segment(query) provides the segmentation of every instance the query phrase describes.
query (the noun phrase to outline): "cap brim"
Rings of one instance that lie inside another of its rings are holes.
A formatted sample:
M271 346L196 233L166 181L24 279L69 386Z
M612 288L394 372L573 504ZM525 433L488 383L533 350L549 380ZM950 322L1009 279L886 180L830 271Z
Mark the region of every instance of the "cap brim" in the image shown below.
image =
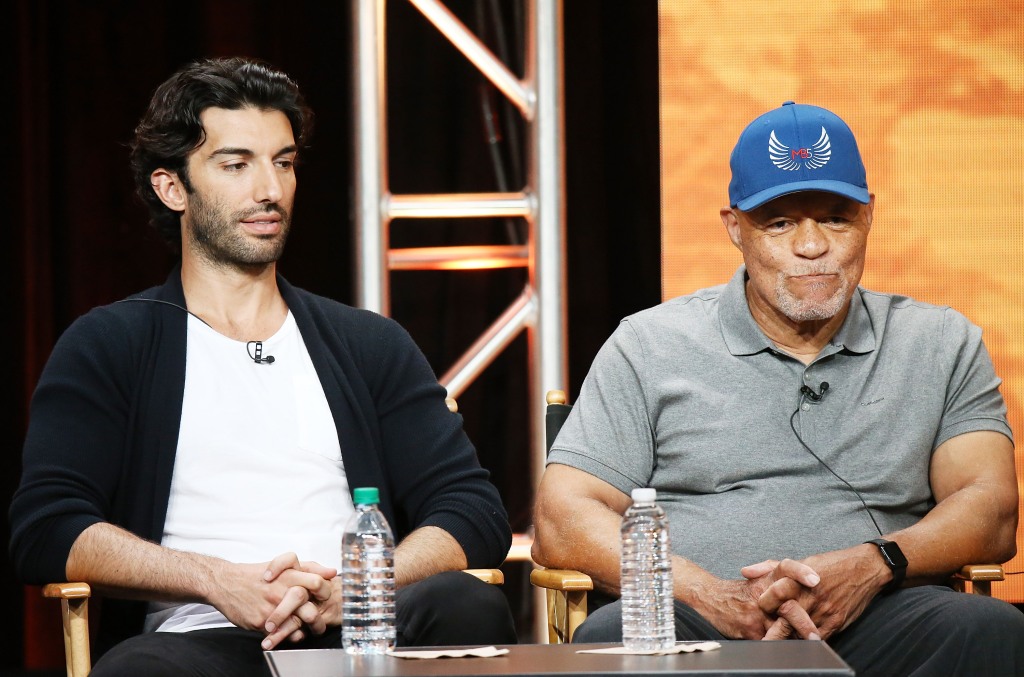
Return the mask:
M832 193L848 198L863 204L868 204L870 197L867 188L843 182L831 180L814 180L812 181L801 181L777 185L754 194L741 200L734 206L742 211L750 211L778 197L799 192L816 191Z

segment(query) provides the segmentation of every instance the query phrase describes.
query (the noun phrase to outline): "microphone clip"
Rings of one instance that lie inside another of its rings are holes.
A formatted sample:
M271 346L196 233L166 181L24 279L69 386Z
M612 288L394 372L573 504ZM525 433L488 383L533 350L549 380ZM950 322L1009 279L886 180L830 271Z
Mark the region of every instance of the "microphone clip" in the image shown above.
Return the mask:
M271 354L265 357L262 356L263 348L262 341L249 341L247 344L247 352L249 353L249 357L257 364L270 364L274 363L275 359ZM255 345L254 349L249 347Z
M823 400L829 388L828 382L822 382L819 387L819 392L815 392L809 385L803 385L800 390L800 393L812 401L817 403Z

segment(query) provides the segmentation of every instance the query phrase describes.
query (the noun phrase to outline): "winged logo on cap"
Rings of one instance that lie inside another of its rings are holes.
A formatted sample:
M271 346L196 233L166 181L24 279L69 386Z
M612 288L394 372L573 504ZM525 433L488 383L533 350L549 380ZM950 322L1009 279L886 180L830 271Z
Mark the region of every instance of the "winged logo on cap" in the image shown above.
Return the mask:
M831 156L831 145L827 131L822 126L820 138L811 147L794 150L783 144L777 139L774 129L771 133L768 146L770 158L774 165L780 169L790 171L798 169L802 164L810 169L817 169L827 164Z

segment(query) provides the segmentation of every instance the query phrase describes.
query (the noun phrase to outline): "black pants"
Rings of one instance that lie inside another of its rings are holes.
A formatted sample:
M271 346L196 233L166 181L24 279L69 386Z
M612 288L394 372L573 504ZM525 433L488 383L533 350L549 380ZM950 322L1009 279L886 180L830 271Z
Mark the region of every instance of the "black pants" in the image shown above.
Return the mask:
M1024 614L1004 601L971 594L958 593L942 586L925 586L898 590L893 594L876 597L855 622L829 639L829 644L855 671L858 677L894 677L903 675L917 677L1011 677L1024 675ZM616 601L595 611L576 631L573 642L621 642L621 604ZM676 632L678 640L720 640L725 639L713 626L689 606L676 602Z
M397 642L398 646L424 646L514 644L517 640L513 621L507 601L500 588L486 584L463 572L445 572L401 589L396 594ZM264 633L236 628L220 628L180 633L164 632L145 633L131 638L115 646L98 661L91 673L91 677L248 677L271 676L260 645ZM340 628L332 627L321 637L312 637L297 644L282 643L277 649L337 648L341 646Z

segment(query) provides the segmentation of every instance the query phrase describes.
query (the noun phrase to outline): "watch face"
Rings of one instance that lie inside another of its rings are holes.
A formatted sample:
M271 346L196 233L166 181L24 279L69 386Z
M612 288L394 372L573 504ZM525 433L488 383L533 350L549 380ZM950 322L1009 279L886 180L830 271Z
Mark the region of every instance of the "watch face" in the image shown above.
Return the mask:
M876 545L879 549L881 555L893 574L893 578L882 590L883 593L890 592L900 587L904 580L908 563L897 543L880 539L873 539L865 542Z
M895 568L905 569L908 563L899 546L894 542L885 542L879 545L880 550L887 562L890 568L897 569Z

